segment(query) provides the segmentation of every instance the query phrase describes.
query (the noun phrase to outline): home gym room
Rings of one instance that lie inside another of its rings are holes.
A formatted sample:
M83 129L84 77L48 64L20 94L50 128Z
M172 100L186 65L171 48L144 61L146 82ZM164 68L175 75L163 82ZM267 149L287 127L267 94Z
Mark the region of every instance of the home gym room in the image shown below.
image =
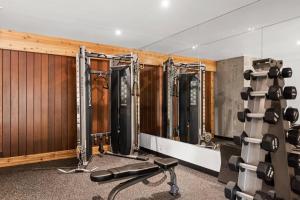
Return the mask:
M207 200L237 199L246 200L300 200L300 139L299 108L300 100L297 94L300 82L297 77L300 73L300 1L294 0L95 0L84 1L72 0L46 0L42 1L26 0L0 0L0 199L7 200L57 199L100 200Z

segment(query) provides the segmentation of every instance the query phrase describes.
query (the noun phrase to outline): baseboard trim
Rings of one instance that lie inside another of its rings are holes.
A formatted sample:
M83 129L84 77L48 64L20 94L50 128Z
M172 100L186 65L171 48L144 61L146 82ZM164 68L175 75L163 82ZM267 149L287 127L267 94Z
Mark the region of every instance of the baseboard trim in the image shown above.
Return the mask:
M0 158L0 168L15 166L29 164L37 163L55 160L65 159L72 158L76 157L76 151L77 150L73 149L71 150L67 150L52 152L43 153L35 154L20 156L4 158ZM95 146L92 151L94 155L99 153L98 148L99 147ZM109 146L104 146L104 150L110 149L109 148Z
M4 158L0 158L0 168L14 166L28 164L36 163L54 160L64 159L76 157L76 153L75 150L63 150L65 151L60 151L44 153L28 155L12 157Z

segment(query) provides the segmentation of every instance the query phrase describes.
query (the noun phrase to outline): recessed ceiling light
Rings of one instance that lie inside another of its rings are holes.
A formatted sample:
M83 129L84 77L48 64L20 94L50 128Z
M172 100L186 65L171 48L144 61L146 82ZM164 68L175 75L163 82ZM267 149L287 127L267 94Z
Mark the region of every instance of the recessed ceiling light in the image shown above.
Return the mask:
M297 43L298 46L300 46L300 40L298 40Z
M192 48L194 50L198 48L198 47L197 43L196 45L193 45Z
M164 8L168 8L170 5L170 0L162 0L161 3L161 7Z
M255 31L255 27L250 27L249 26L248 31L253 31L251 32Z
M116 29L115 31L115 35L118 36L122 35L122 31L120 29Z

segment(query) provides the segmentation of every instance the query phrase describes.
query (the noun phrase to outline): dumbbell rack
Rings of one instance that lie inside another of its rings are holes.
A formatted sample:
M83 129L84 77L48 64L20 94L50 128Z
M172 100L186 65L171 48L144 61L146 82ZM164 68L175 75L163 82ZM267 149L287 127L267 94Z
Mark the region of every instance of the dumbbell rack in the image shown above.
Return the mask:
M274 190L275 188L277 198L288 199L299 199L296 194L292 192L290 183L292 178L295 174L293 169L288 166L287 157L288 154L291 150L291 146L286 141L286 133L289 128L290 124L287 120L280 120L276 125L270 125L268 132L273 134L279 138L280 144L277 152L271 153L271 160L274 167ZM280 115L280 119L283 119L283 115L284 111L287 107L287 100L283 99L279 101L271 101L271 107L280 109L279 111ZM283 88L284 84L284 79L275 79L274 84L281 86Z
M266 156L270 153L272 166L274 167L274 188L277 198L280 199L290 200L299 199L299 196L292 192L290 184L291 179L294 175L293 169L289 168L287 160L287 154L291 149L291 145L287 144L286 141L285 134L289 127L289 122L283 119L283 114L287 104L286 99L281 99L278 101L273 101L265 97L261 97L257 98L252 98L248 100L248 108L253 113L265 113L266 109L273 108L279 115L279 119L276 123L272 124L264 122L262 119L253 119L245 121L245 131L248 135L248 137L262 139L264 134L273 134L279 139L279 147L276 152L269 152L261 149L260 145L249 143L247 145L243 144L242 145L241 157L246 163L257 166L261 162L265 162ZM253 195L258 191L263 191L263 181L257 177L255 172L247 170L240 170L238 178L238 186L244 193ZM269 78L268 75L262 76L252 77L250 81L250 85L254 91L267 91L269 87L275 85L284 88L284 79L281 75L277 78ZM253 67L257 73L258 72L269 71L271 67L277 67L280 69L282 66L282 61L278 61L270 59L259 60L253 61Z

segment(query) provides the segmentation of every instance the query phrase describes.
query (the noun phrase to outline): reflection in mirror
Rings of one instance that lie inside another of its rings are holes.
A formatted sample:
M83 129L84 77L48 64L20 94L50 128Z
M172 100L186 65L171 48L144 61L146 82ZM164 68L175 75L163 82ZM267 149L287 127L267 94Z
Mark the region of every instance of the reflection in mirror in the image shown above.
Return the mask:
M168 138L192 144L199 144L202 138L208 138L208 136L204 137L205 130L205 126L203 126L203 85L203 80L205 69L205 65L198 63L183 63L175 62L171 57L163 63L163 73L162 106L163 110L162 115L162 124L163 128L162 132L162 136Z
M219 16L203 21L196 25L174 34L165 37L142 48L144 50L157 51L167 53L173 62L166 58L160 79L162 110L160 136L192 144L200 144L202 139L211 138L218 143L224 142L214 138L231 138L243 130L243 124L237 121L236 113L245 107L245 102L240 99L240 92L245 82L242 75L244 70L251 67L252 60L259 58L271 57L277 59L283 59L285 64L292 65L300 64L299 52L300 46L299 30L298 1L290 0L288 4L278 0L266 0L264 1L257 1ZM200 83L196 95L199 100L198 114L194 117L192 113L192 78L184 83L180 69L180 56L191 57L190 62L185 60L185 64L197 63L206 65L201 77L195 76ZM193 122L199 115L203 115L200 121L197 141L192 139ZM289 101L289 105L295 105L298 101ZM273 11L266 14L267 9ZM208 132L207 137L202 135ZM293 85L298 83L291 83L286 84ZM289 12L281 12L286 9ZM170 61L173 65L167 65ZM298 68L293 71L297 73Z

